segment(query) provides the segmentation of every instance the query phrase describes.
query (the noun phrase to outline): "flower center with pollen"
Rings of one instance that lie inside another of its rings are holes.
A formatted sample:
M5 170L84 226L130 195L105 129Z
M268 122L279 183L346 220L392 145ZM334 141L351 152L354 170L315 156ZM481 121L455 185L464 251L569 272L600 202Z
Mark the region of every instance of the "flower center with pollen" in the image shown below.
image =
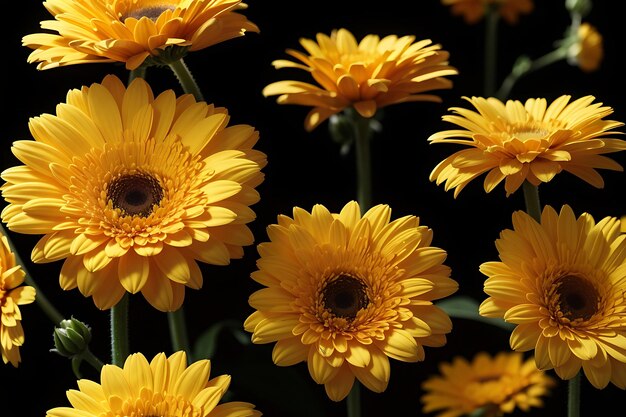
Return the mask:
M577 276L568 275L559 279L556 285L557 304L564 317L571 321L578 319L588 320L597 312L599 299L600 298L598 292L594 286L586 280Z
M339 318L354 319L359 311L369 305L369 299L366 292L366 286L360 279L345 275L341 275L326 284L322 291L322 300L324 308Z
M115 209L119 209L126 215L146 217L151 214L154 206L159 204L163 196L163 190L158 180L148 174L142 173L119 176L109 184L107 192L107 198Z
M176 10L176 4L172 4L172 2L164 1L145 1L143 2L138 2L141 4L134 7L129 8L129 10L119 19L123 22L127 18L133 17L138 20L145 17L153 21L157 20L161 14L167 10Z

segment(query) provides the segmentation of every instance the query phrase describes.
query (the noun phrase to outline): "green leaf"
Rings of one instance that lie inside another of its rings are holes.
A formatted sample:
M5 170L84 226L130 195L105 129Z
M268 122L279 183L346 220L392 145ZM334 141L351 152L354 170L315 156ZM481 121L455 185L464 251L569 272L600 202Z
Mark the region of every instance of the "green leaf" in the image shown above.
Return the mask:
M471 297L465 296L455 296L435 303L435 305L442 309L451 317L468 319L485 323L499 327L504 329L510 331L515 327L512 323L508 323L501 319L485 317L479 314L479 303Z
M222 332L226 331L230 333L237 341L243 345L247 345L251 343L250 339L250 335L243 330L243 324L237 320L231 319L225 319L227 320L219 321L211 326L199 337L194 346L194 353L193 357L197 359L204 358L210 358L214 357L217 346L218 340Z

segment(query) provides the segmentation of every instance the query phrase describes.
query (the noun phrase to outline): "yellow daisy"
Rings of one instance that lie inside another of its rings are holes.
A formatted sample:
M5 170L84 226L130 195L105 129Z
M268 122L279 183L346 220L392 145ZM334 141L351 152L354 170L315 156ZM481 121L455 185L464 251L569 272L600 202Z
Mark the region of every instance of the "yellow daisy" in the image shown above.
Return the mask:
M445 190L455 189L454 198L469 182L488 171L484 181L484 190L489 193L504 179L507 197L527 181L536 186L551 180L559 173L564 170L599 188L604 187L604 181L595 169L624 170L620 164L602 154L626 150L626 141L607 136L622 133L610 130L619 127L624 123L602 119L613 113L613 109L594 102L594 96L586 96L570 103L570 96L564 94L548 106L545 98L529 99L523 104L516 100L508 100L505 104L495 98L465 97L479 112L456 107L449 109L457 114L443 116L443 120L458 125L463 129L442 131L432 135L427 139L432 143L452 143L470 147L453 154L437 165L431 173L430 179L439 185L445 181Z
M100 383L85 379L78 380L78 390L72 389L67 391L67 397L73 407L57 407L48 411L45 417L82 417L127 416L196 417L260 417L263 413L254 409L254 405L246 402L229 402L218 404L228 389L231 378L228 374L209 379L211 364L210 360L200 360L188 366L186 355L182 350L168 357L163 353L157 354L150 362L140 353L129 355L122 368L112 365L105 365L102 369Z
M253 236L247 225L256 215L249 207L260 199L255 188L264 178L260 170L266 163L265 154L252 148L258 140L258 132L248 125L227 126L229 118L226 109L196 101L190 94L176 98L172 89L155 96L143 79L135 79L127 89L116 76L108 75L102 82L68 92L67 103L57 105L57 116L47 114L31 119L29 126L34 139L14 142L12 152L24 165L9 168L2 173L2 195L9 204L2 212L2 219L10 229L20 233L45 235L32 250L32 261L42 263L65 259L60 274L60 286L66 290L77 288L85 296L92 296L97 308L107 309L116 304L126 291L143 294L150 304L162 311L177 310L183 302L185 286L196 289L202 286L203 278L196 260L222 266L243 255L242 246L253 244Z
M289 49L286 53L300 62L281 59L273 62L275 68L295 68L308 72L319 86L311 83L291 80L272 83L263 89L264 96L279 95L277 102L281 104L293 104L313 107L305 119L305 129L310 131L331 116L351 106L364 118L372 118L378 109L393 104L411 101L442 101L438 96L423 93L431 90L451 88L451 81L442 77L459 73L456 69L448 65L449 54L437 44L433 45L430 40L415 41L415 36L400 37L392 35L381 38L371 33L358 42L352 33L344 28L332 31L330 36L319 32L315 41L303 38L300 43L308 54Z
M601 34L597 31L595 27L587 23L582 23L578 29L577 41L568 48L568 57L569 61L574 63L585 72L592 72L598 69L603 58L603 39Z
M429 377L421 386L425 393L421 398L424 413L437 412L439 417L456 417L474 415L494 417L512 413L517 409L527 412L533 407L543 407L542 397L550 393L550 388L556 385L554 379L537 369L532 358L524 361L522 353L508 352L501 352L492 357L488 352L479 352L469 363L464 357L456 356L451 363L441 363L439 367L441 375Z
M377 205L362 215L358 204L352 200L338 213L331 213L323 205L315 205L311 213L297 207L293 211L293 219L281 214L277 223L268 227L270 241L257 246L261 257L257 262L258 270L252 273L252 279L266 287L252 294L248 302L256 310L245 321L244 328L251 333L253 343L276 343L273 349L273 361L280 366L288 366L305 361L314 381L325 386L326 393L332 401L340 401L348 394L356 378L371 391L381 392L386 389L390 375L389 357L406 362L422 361L425 357L424 346L443 346L452 326L450 317L431 302L456 292L458 284L450 278L450 268L442 264L446 257L446 251L431 246L432 230L419 224L419 219L409 215L390 222L391 209L385 205Z
M620 222L618 218L607 217L596 223L587 212L577 219L569 206L565 205L558 214L550 205L543 209L540 225L522 210L513 214L513 230L504 230L496 242L501 262L484 262L479 270L488 277L484 285L484 291L489 297L480 304L479 314L488 317L498 317L516 325L510 337L510 344L513 350L526 351L534 349L536 365L541 370L553 369L561 379L571 379L582 369L593 386L602 389L610 382L622 389L626 389L626 277L626 235L620 234Z
M150 57L161 63L183 57L187 51L196 51L227 40L244 35L246 31L259 32L258 27L237 11L248 6L240 0L47 0L43 4L55 19L41 22L41 27L59 34L46 33L30 34L23 38L22 44L34 50L28 58L28 62L39 62L38 69L45 69L74 64L101 62L123 62L129 70L138 68Z
M450 6L453 14L462 16L467 24L474 24L480 21L483 17L488 7L495 7L501 17L510 24L515 24L519 21L519 16L523 14L528 14L533 10L534 5L532 0L441 0L442 4L446 6Z
M19 265L16 264L15 255L11 252L7 238L0 231L0 350L4 364L11 363L16 368L21 360L19 347L23 345L25 337L21 322L22 318L19 306L32 303L35 299L36 292L34 288L30 286L22 286L25 274Z

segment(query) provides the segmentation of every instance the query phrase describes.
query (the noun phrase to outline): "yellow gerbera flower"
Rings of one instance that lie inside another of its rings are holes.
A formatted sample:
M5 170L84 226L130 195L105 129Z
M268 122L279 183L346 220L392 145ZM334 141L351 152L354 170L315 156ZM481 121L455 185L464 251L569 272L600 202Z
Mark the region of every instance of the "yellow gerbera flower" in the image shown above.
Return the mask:
M609 216L596 223L587 212L577 219L569 206L565 205L558 214L552 207L547 206L542 210L541 225L521 210L513 214L513 230L504 230L496 242L501 262L484 262L479 270L488 277L484 285L484 292L490 296L480 304L479 314L488 317L499 317L516 325L509 339L512 349L520 351L534 350L537 367L542 370L553 369L562 380L574 377L582 367L587 378L595 388L603 388L610 382L622 389L626 389L626 266L626 235L620 234L620 220Z
M594 102L594 96L586 96L569 103L571 96L563 95L547 106L545 98L529 99L523 104L516 100L508 100L505 104L495 98L465 97L479 112L456 107L449 109L458 115L444 115L443 120L457 125L464 129L442 131L431 135L428 140L432 143L453 143L471 147L454 153L438 164L431 173L430 180L440 184L445 181L445 190L455 189L454 198L469 182L488 171L484 181L484 190L489 193L504 179L507 197L516 191L525 180L536 186L543 182L549 182L556 175L564 170L599 188L604 187L604 181L595 169L624 170L620 164L602 154L626 150L626 141L608 137L608 135L622 133L609 130L622 126L621 122L602 119L613 113L613 109Z
M251 126L241 125L226 127L229 119L226 109L196 101L190 94L177 99L172 89L155 96L143 79L135 79L127 89L117 77L108 75L103 82L68 92L67 102L58 106L56 116L46 114L31 120L29 126L35 141L16 141L12 148L14 155L25 164L7 169L2 174L2 194L9 204L2 212L2 218L10 229L21 233L45 235L32 250L32 261L40 263L65 259L60 275L60 285L66 291L77 287L84 296L92 296L97 308L107 309L116 304L126 291L133 293L141 292L153 307L163 311L177 310L183 302L185 285L198 290L203 282L201 271L195 260L218 265L225 265L244 254L242 247L253 243L253 236L246 224L256 217L249 207L260 199L254 188L264 180L260 170L266 163L265 154L252 149L258 139L258 132Z
M547 395L555 384L554 379L537 369L532 358L524 361L522 353L500 352L493 357L486 352L479 352L469 363L464 357L456 356L451 363L441 363L439 367L441 375L429 377L421 386L425 393L421 398L424 414L439 410L437 417L455 417L477 415L495 417L514 412L517 408L528 413L531 407L543 407L543 402L541 397Z
M230 375L221 375L209 380L211 365L210 360L199 360L188 366L186 355L182 350L167 357L162 353L157 354L150 362L140 353L131 354L126 360L122 368L112 365L105 365L102 369L100 383L85 379L78 380L78 390L68 390L67 397L73 407L56 407L47 412L46 417L87 417L120 416L213 417L260 417L263 413L254 409L254 405L246 402L228 402L217 405L228 389L231 379Z
M371 33L357 43L353 34L344 28L332 31L330 37L322 33L317 34L317 41L301 38L300 43L309 55L290 49L285 52L302 63L285 60L277 60L272 63L275 68L294 68L308 71L318 85L293 80L274 82L263 89L264 96L279 95L277 103L314 106L305 119L305 130L310 131L331 116L352 105L361 116L371 118L378 109L392 104L411 101L442 101L438 96L423 93L430 90L451 88L451 81L442 77L459 73L456 69L448 65L448 52L441 50L441 45L432 45L430 40L415 41L415 36L399 37L392 35L381 38Z
M30 304L35 300L36 290L30 286L22 286L25 274L19 265L16 264L15 255L11 252L7 238L0 231L0 350L4 364L10 362L13 366L17 367L21 359L19 347L23 345L25 339L23 329L21 323L22 318L19 305Z
M579 27L577 32L578 36L577 41L568 48L568 57L569 61L574 63L585 72L591 72L598 69L603 58L603 39L601 34L597 31L595 27L587 23L582 23Z
M456 292L458 284L450 278L450 268L442 264L446 257L446 251L431 246L432 230L420 225L416 216L406 216L390 222L391 209L385 205L377 205L361 216L359 205L354 201L349 203L338 213L331 213L323 205L315 205L311 213L297 207L293 211L293 219L284 215L278 216L278 224L268 226L270 241L259 245L258 270L252 273L252 278L266 287L252 294L248 302L256 310L245 321L244 328L251 333L253 343L276 343L273 349L273 361L280 366L287 366L306 361L312 378L319 384L323 384L330 399L337 402L347 396L356 378L373 392L381 392L386 389L390 375L389 358L407 362L424 361L424 346L443 346L452 326L450 317L431 302Z
M488 7L494 7L501 17L510 24L515 24L519 21L519 16L523 14L528 14L533 10L534 5L532 0L441 0L443 5L451 6L451 10L454 15L459 15L463 17L466 23L470 24L474 24L482 19Z
M236 11L248 7L240 0L47 0L43 4L55 19L41 22L42 28L59 34L42 33L26 35L22 44L34 50L28 58L28 62L39 62L38 69L47 69L66 65L99 62L124 62L129 70L137 69L148 58L171 60L182 57L188 51L196 51L227 40L244 35L246 31L259 32L258 27Z

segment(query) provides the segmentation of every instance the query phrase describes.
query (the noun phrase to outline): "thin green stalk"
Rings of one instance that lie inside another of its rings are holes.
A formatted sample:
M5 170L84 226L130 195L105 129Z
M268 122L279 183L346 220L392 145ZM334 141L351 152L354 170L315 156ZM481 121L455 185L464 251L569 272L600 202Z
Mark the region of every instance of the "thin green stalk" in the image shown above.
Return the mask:
M360 382L357 380L355 380L352 388L348 396L346 401L347 407L347 417L361 417L361 401L360 396L361 398Z
M129 298L127 292L118 303L110 309L111 349L111 359L113 365L122 366L129 354L129 343L128 320Z
M575 376L568 381L568 417L580 417L580 391L581 375L579 371Z
M7 239L8 244L11 251L15 257L16 263L20 265L25 274L25 280L26 284L34 288L36 292L35 302L36 302L47 316L52 320L54 324L59 324L64 318L61 313L57 310L37 285L27 269L25 264L19 254L10 237L0 221L0 230Z
M192 74L182 58L179 59L170 63L169 62L169 66L178 79L185 93L191 94L195 97L196 101L204 101L203 95Z
M189 346L188 336L186 326L184 311L182 307L175 311L167 313L173 351L178 351L183 350L186 352L188 360L191 360L191 354Z
M95 370L99 372L104 365L105 364L88 349L82 354L82 359L83 359L92 366Z
M134 70L130 71L128 82L129 85L135 78L140 78L145 79L146 71L147 67L142 65L138 68Z
M541 219L541 206L540 202L539 197L538 187L533 185L526 180L523 184L523 189L524 197L525 201L526 211L529 215L539 223L540 223Z
M484 91L485 97L492 97L496 90L497 68L498 27L499 19L499 13L495 6L487 6L485 19L486 19L485 25L484 62Z
M530 64L522 68L514 68L508 76L504 80L496 95L496 97L502 100L506 99L515 85L521 77L564 59L567 57L567 48L563 47L559 47L559 48L548 53L530 62Z
M371 151L369 124L369 119L362 117L355 111L352 119L354 127L355 137L357 177L357 198L362 214L372 206L372 184Z

